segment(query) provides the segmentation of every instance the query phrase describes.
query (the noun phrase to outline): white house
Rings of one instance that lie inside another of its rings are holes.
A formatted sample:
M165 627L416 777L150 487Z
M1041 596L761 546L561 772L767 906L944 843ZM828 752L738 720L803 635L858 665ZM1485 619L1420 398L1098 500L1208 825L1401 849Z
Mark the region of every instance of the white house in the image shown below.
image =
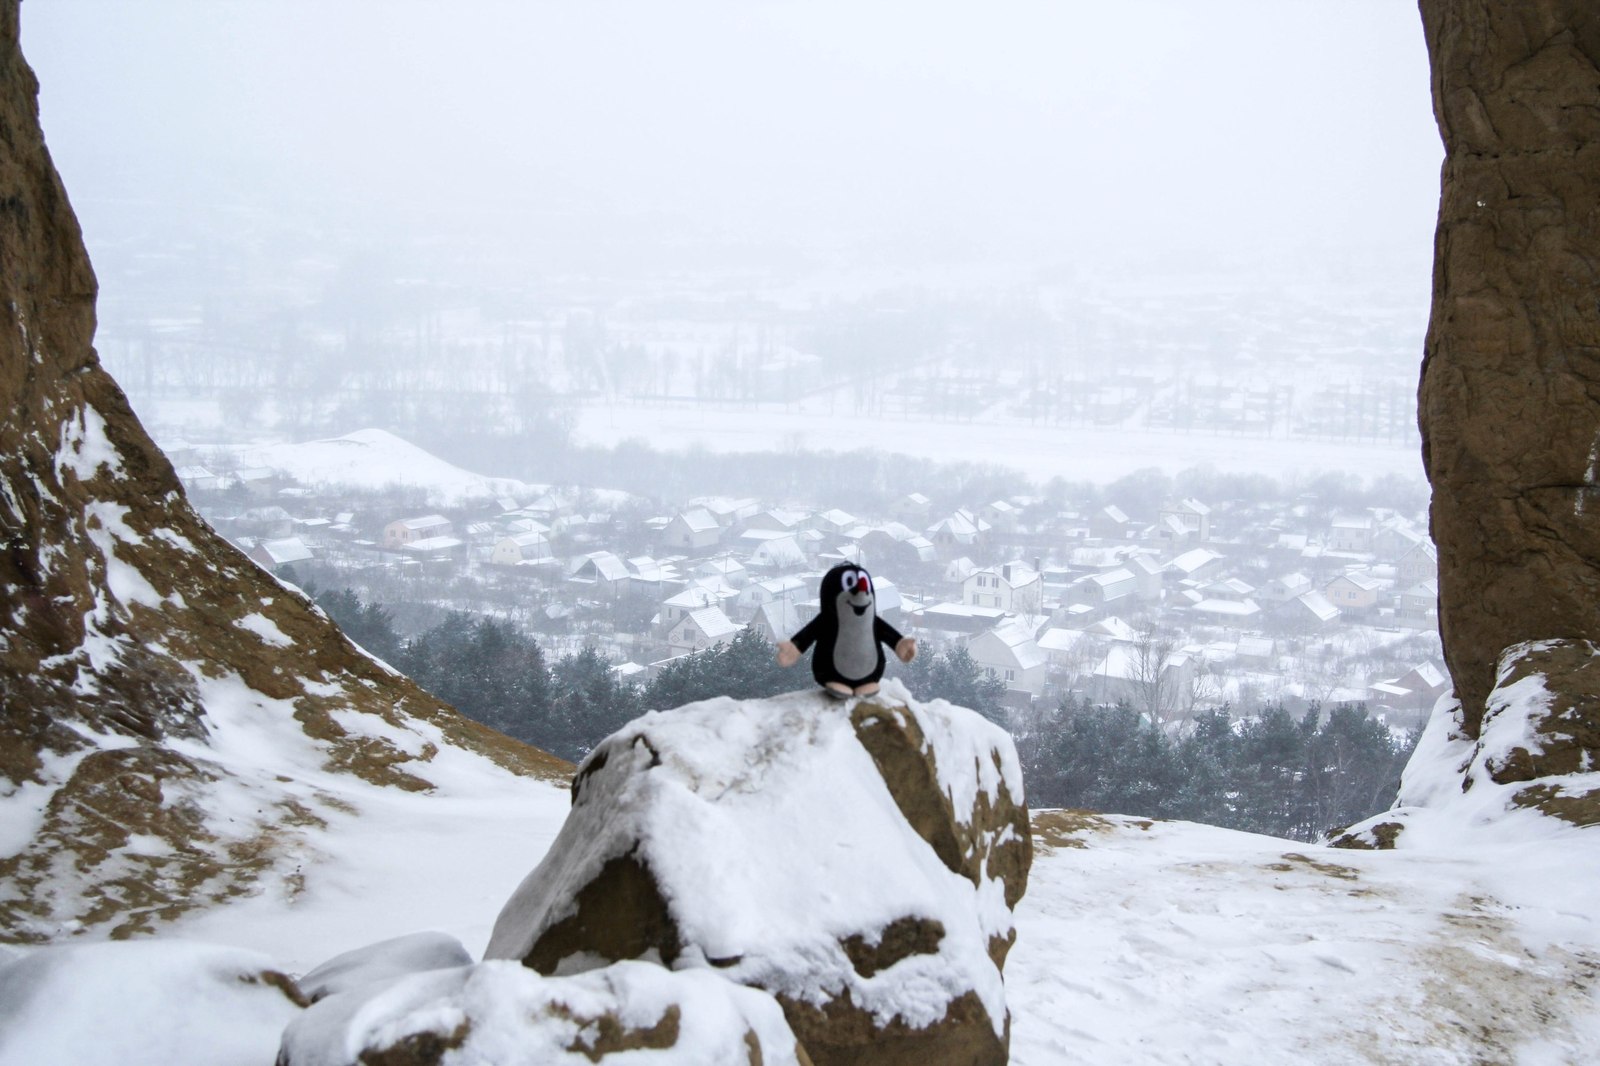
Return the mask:
M614 596L621 592L632 578L632 573L624 562L611 551L597 551L580 557L575 561L568 580L576 584L591 586L598 595Z
M662 543L670 547L691 552L714 547L721 539L722 527L711 513L703 508L694 508L674 516L662 531Z
M248 552L249 557L266 569L274 572L285 566L314 559L314 555L309 547L298 537L260 540Z
M383 545L389 548L402 548L419 541L442 537L449 537L453 531L453 525L449 519L438 513L396 520L385 526L383 534Z
M987 567L971 571L962 582L962 602L971 606L997 607L1008 612L1023 613L1037 613L1041 610L1043 586L1042 575L1021 562L1011 562L995 567Z
M668 629L666 641L670 649L677 653L696 652L730 641L742 628L731 621L719 607L712 606L697 609L687 613Z
M1004 681L1008 690L1024 691L1036 696L1042 694L1047 677L1047 656L1036 643L1030 629L1015 622L994 627L970 638L966 648L974 661Z
M490 554L489 563L499 566L508 566L551 558L551 553L549 539L541 533L528 532L502 538L495 543Z

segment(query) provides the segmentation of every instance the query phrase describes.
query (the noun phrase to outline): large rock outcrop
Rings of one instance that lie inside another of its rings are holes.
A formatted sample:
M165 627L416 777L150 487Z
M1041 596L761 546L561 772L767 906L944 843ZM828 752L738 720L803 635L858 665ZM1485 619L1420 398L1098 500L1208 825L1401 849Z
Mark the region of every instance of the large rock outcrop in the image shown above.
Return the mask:
M96 284L75 218L44 145L37 109L37 82L20 53L18 0L0 0L0 407L0 799L0 941L41 941L95 926L126 936L186 910L238 895L294 848L297 829L319 820L315 796L264 776L250 806L260 810L220 833L207 817L212 791L225 772L204 754L216 724L206 713L211 695L254 714L278 715L320 749L323 766L403 789L428 789L427 763L441 744L461 745L528 772L558 773L563 764L476 726L356 649L316 610L214 534L188 505L172 468L145 433L93 350Z
M715 700L641 718L603 742L578 769L572 812L548 855L515 892L498 919L485 957L518 960L546 975L580 972L621 959L648 959L677 969L704 968L775 995L805 1051L817 1065L919 1063L971 1066L1005 1062L1009 1029L1000 969L1014 937L1012 910L1025 889L1031 839L1017 758L1008 734L969 711L939 702L920 704L892 682L875 699L842 705L812 690L763 701Z
M1433 488L1432 532L1439 549L1440 626L1467 736L1476 738L1502 650L1529 640L1600 638L1600 144L1600 7L1588 0L1421 0L1437 120L1446 148L1436 246L1433 305L1420 392L1425 465Z

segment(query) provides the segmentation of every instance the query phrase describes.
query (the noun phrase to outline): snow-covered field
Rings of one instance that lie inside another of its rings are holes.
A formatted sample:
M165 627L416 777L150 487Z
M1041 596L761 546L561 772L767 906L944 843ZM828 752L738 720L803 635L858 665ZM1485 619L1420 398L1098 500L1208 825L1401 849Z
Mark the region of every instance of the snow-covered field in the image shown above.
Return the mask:
M804 406L788 407L726 406L707 407L644 403L611 404L587 403L579 407L574 436L582 443L611 445L630 439L652 441L658 447L702 447L713 452L871 449L946 462L979 462L1013 468L1040 483L1055 477L1103 484L1147 467L1172 473L1206 464L1228 472L1264 474L1281 480L1336 469L1368 480L1388 474L1422 479L1421 457L1414 446L1165 432L1143 429L1037 425L997 420L963 422L879 417L848 412L841 404L832 410L824 400Z

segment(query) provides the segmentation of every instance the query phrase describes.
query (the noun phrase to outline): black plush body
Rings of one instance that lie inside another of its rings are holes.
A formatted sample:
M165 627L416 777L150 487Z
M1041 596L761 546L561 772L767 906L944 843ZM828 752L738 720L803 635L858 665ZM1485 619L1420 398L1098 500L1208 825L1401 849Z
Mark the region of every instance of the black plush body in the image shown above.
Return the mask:
M878 682L887 666L883 647L895 648L904 638L895 628L876 615L872 580L865 570L852 564L841 564L828 571L822 579L819 591L820 613L791 637L791 641L802 654L815 645L812 661L813 676L819 684L840 683L853 689Z

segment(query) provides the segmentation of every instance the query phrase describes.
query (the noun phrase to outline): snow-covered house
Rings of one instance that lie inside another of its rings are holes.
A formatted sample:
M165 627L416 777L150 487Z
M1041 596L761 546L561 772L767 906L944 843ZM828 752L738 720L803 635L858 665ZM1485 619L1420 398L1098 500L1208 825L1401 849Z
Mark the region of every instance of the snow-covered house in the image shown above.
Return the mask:
M1384 581L1369 574L1354 570L1337 576L1324 587L1323 593L1331 603L1345 613L1358 613L1374 610L1378 604L1380 593L1384 586Z
M499 566L509 566L551 558L550 542L547 537L538 532L525 532L502 538L495 542L490 554L489 563Z
M1162 520L1171 519L1191 537L1201 543L1211 540L1211 508L1191 496L1162 508L1157 518Z
M389 548L402 548L420 541L442 537L449 537L453 531L453 523L443 515L430 514L421 516L399 519L386 524L383 533L383 545Z
M1089 517L1089 530L1092 537L1103 540L1119 541L1131 539L1138 527L1122 509L1112 504L1101 508Z
M1330 525L1327 544L1330 551L1359 554L1372 552L1374 532L1371 516L1362 515L1337 518Z
M275 572L281 568L292 564L310 561L316 557L300 537L259 540L247 553L250 558L267 570Z
M691 552L699 551L716 546L722 537L722 527L711 513L703 508L693 508L673 516L662 531L662 543L671 548Z
M568 578L571 583L590 586L596 596L614 597L620 594L630 581L632 574L625 562L611 551L597 551L581 556L574 560Z
M974 606L997 607L1009 612L1034 614L1041 610L1043 599L1043 579L1037 571L1020 562L1011 562L996 566L973 570L962 582L962 602Z
M989 523L964 509L959 509L930 527L925 531L929 541L942 551L951 552L978 545L985 538L990 528Z
M994 627L972 637L967 644L967 651L975 662L1005 682L1008 690L1026 692L1034 696L1042 694L1047 677L1047 657L1035 641L1030 628L1013 622Z
M677 653L696 652L731 641L742 628L727 617L720 607L711 606L697 609L685 614L667 630L666 643L671 650Z

